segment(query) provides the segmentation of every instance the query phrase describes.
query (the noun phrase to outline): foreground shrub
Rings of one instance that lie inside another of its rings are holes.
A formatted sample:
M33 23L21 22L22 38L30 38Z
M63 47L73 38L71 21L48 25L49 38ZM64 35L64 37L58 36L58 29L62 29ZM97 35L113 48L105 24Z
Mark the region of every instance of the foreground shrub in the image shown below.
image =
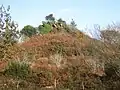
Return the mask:
M23 79L27 77L29 75L30 71L29 65L23 61L19 62L21 61L11 61L13 62L9 62L8 65L8 66L4 72L5 72L5 74L12 76L19 79Z
M101 78L102 84L103 84L105 89L108 90L119 90L120 86L120 69L119 62L115 62L113 59L112 61L114 61L114 62L110 62L105 65L105 70L106 76L102 77Z
M66 88L70 90L103 90L103 86L99 77L99 76L94 75L89 73L89 69L85 68L87 67L79 66L72 66L70 67L65 69L60 72L59 71L59 75L60 75L58 80L59 84L56 86L59 88L64 88L62 89Z

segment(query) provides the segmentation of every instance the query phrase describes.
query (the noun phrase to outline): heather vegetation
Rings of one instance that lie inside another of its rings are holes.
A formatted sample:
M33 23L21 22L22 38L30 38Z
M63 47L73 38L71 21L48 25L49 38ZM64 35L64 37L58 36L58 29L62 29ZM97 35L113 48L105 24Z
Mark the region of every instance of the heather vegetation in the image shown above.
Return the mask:
M63 19L56 19L53 14L46 16L44 21L38 27L34 27L30 25L26 25L22 30L18 30L18 25L12 20L9 12L10 8L5 9L5 7L1 5L0 10L0 90L119 90L120 86L120 51L119 53L120 47L120 34L119 29L120 31L119 25L114 24L109 26L104 30L98 30L101 34L100 40L95 39L91 38L76 28L77 25L73 19L70 24L66 23Z

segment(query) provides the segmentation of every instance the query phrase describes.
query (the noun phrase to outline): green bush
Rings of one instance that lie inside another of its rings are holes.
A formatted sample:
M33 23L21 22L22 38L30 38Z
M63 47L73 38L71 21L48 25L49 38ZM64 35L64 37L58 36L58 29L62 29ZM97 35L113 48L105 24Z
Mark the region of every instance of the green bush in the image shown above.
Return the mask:
M49 33L52 29L51 25L50 25L45 22L43 22L43 25L39 25L38 29L40 33L41 34L45 34Z
M5 74L12 76L19 79L23 79L27 77L29 75L30 71L29 65L26 63L22 61L11 61L13 62L10 62L9 61L8 66L5 71Z

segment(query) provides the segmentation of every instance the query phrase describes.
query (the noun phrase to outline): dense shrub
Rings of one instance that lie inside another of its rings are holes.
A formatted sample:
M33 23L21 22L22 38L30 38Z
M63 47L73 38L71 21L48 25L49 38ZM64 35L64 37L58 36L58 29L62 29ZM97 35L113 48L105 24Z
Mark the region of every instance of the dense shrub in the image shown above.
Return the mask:
M65 89L65 88L71 90L103 90L103 86L99 77L100 76L95 76L89 73L89 69L88 69L83 66L84 67L80 66L71 66L73 67L65 68L63 69L58 72L59 73L58 80L57 88L60 89L60 88Z
M8 63L8 67L5 68L7 69L3 72L6 74L14 77L19 79L23 79L27 77L30 73L30 69L28 64L26 62L20 61L12 61Z
M40 33L41 34L45 34L49 33L52 29L51 25L50 25L45 22L43 22L43 25L39 25L38 29Z

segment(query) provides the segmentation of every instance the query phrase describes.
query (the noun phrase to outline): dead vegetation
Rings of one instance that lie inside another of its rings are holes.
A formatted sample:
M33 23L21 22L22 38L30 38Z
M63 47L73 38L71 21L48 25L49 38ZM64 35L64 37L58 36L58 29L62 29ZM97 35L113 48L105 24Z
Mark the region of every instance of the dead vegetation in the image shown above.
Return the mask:
M32 83L36 87L43 88L41 87L51 86L57 89L63 88L68 88L71 90L79 90L77 89L83 90L81 89L87 90L94 89L99 86L103 89L103 85L101 83L100 77L105 77L106 75L105 69L106 59L105 60L106 56L107 55L109 59L109 54L112 55L112 53L110 49L109 48L111 47L106 47L102 42L95 40L93 40L84 35L79 40L79 34L61 33L51 33L49 34L33 36L28 40L24 42L17 44L11 49L11 53L15 53L11 55L11 60L17 60L21 62L23 61L29 64L31 70L30 75L27 76L25 81L27 85L28 84ZM2 63L0 67L3 67ZM97 83L96 81L97 78Z

